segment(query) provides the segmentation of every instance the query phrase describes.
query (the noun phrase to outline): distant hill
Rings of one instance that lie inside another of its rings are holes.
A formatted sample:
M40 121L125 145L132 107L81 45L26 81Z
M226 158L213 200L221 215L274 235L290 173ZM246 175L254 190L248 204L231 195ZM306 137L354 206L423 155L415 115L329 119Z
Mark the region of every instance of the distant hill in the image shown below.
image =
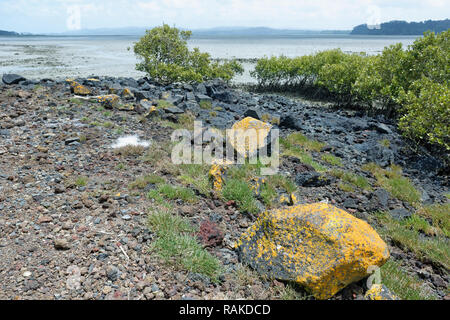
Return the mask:
M289 36L315 34L349 34L351 30L303 30L281 29L274 29L266 27L216 27L218 28L198 29L191 30L193 31L193 37L222 36L281 36ZM141 36L145 34L146 29L150 29L153 27L129 27L125 28L113 28L91 29L86 29L55 34L50 35L68 35L72 36L97 35L116 35Z
M445 20L429 20L422 22L392 21L380 24L379 28L369 28L367 24L363 24L355 27L350 34L355 35L422 35L426 31L432 31L438 33L448 30L450 27L450 18Z
M0 30L0 36L18 36L19 34L15 32L9 31Z
M348 30L314 30L276 29L265 27L216 27L218 28L203 29L193 30L193 37L210 36L277 36L287 36L306 35L329 34L348 34L351 32Z

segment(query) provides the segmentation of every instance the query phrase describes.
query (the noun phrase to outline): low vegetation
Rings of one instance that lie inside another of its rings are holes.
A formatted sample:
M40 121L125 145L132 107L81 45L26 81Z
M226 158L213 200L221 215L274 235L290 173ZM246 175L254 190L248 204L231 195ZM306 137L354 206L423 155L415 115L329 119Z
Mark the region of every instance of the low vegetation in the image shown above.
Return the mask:
M362 169L371 173L377 180L377 184L385 189L389 192L396 198L409 203L414 206L418 206L418 205L421 200L421 196L420 192L416 189L410 180L402 175L402 171L401 167L395 165L391 165L388 169L383 169L374 163L370 163L363 166Z
M330 95L343 105L357 105L375 113L382 112L399 117L399 127L406 136L419 142L436 144L450 151L450 128L448 120L450 116L450 75L448 67L450 42L450 29L437 35L428 31L405 50L400 43L386 47L380 55L371 56L361 53L346 54L339 49L324 51L309 55L293 58L282 56L259 59L255 68L250 74L257 79L259 86L278 89L293 89L299 91L315 88Z
M410 275L404 271L402 269L399 263L392 260L388 260L381 268L381 275L382 283L391 290L402 300L430 300L437 298L426 290L422 281L415 276Z
M364 190L368 190L368 191L372 190L371 186L367 179L364 176L358 175L354 173L336 169L331 169L328 173L333 176L340 179L345 182L355 187L357 187Z
M253 192L249 185L245 180L234 178L227 179L227 180L222 192L224 199L228 201L231 200L236 201L240 211L255 214L259 213L259 210L256 204Z
M150 231L156 234L156 238L152 243L150 250L154 252L166 263L176 268L181 268L195 273L199 273L208 276L212 281L217 282L221 267L219 260L206 251L198 241L195 236L197 230L184 218L178 216L169 210L165 209L152 210L148 219Z
M152 190L148 193L148 197L162 203L162 200L181 200L187 203L196 203L198 199L197 198L192 189L183 187L168 185L170 184L160 184L156 190Z
M423 234L423 230L428 230L430 226L426 224L424 220L414 216L402 221L397 221L388 213L380 213L375 217L380 227L378 230L382 236L391 240L396 245L404 250L413 252L418 258L424 261L430 261L438 267L442 267L448 270L450 267L450 248L447 237L439 235L431 236L427 236Z

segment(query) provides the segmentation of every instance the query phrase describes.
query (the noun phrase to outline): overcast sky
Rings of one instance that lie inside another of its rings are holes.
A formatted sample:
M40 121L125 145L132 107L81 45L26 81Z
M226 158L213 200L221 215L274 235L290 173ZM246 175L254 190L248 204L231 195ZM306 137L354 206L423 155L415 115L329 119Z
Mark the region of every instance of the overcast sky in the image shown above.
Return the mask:
M8 30L20 32L59 32L80 28L85 29L127 27L131 26L146 27L159 25L163 22L192 29L225 26L266 26L276 28L303 29L333 29L338 30L351 29L356 25L364 23L373 24L393 20L421 21L431 19L445 19L450 17L450 0L286 0L0 0L0 30Z

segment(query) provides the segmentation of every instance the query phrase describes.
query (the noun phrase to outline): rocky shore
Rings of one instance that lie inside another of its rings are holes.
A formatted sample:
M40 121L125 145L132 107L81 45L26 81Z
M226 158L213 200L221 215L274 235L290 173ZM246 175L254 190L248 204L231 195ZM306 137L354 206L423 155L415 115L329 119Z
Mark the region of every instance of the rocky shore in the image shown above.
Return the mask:
M403 139L393 122L382 117L369 117L359 112L320 107L315 102L300 102L280 95L258 94L230 88L219 80L197 85L179 84L163 86L148 79L97 77L56 81L51 79L27 80L17 75L4 75L0 90L0 299L280 299L296 297L312 298L300 289L293 293L289 283L264 278L241 264L233 243L257 220L255 215L242 213L233 202L203 195L193 188L199 201L193 204L180 200L173 201L175 211L217 240L211 242L211 236L200 237L208 251L219 259L224 268L217 283L201 274L166 265L148 249L156 237L148 228L148 210L154 206L154 201L145 194L155 186L150 183L137 192L130 186L140 177L150 173L158 175L174 185L180 185L179 179L166 167L161 159L145 159L145 149L140 153L117 153L112 146L120 137L132 135L150 143L150 157L156 152L152 147L165 147L175 126L182 126L188 113L208 126L223 130L247 116L267 122L280 129L280 137L287 138L291 133L300 132L312 141L321 142L320 148L310 148L308 162L288 154L283 156L280 173L296 182L298 203L326 202L344 210L378 228L380 222L373 217L379 212L386 212L396 220L403 221L416 213L418 206L385 190L373 174L362 168L368 163L374 163L384 170L395 164L402 168L402 176L412 182L420 196L420 206L448 203L449 182L443 162L423 150L414 150L409 142ZM421 290L434 299L449 299L448 287L450 276L446 267L422 257L387 236L385 240L391 253L391 259L397 262L405 273L420 280ZM364 299L365 284L363 280L350 285L335 295L332 299ZM343 188L343 179L337 171L361 177L369 183L368 187ZM205 220L214 226L205 227ZM443 244L448 247L448 237Z

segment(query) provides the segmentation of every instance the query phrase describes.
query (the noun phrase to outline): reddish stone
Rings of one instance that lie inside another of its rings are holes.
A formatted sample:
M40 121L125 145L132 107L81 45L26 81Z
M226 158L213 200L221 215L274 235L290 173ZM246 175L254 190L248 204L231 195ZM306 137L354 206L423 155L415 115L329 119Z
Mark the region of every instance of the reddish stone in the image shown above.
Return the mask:
M37 222L39 224L51 222L53 220L51 216L43 216L39 218Z
M207 220L206 220L201 223L199 232L198 233L198 237L202 243L203 245L212 247L215 246L222 244L222 243L224 236L223 232L220 230L217 224L211 221Z

